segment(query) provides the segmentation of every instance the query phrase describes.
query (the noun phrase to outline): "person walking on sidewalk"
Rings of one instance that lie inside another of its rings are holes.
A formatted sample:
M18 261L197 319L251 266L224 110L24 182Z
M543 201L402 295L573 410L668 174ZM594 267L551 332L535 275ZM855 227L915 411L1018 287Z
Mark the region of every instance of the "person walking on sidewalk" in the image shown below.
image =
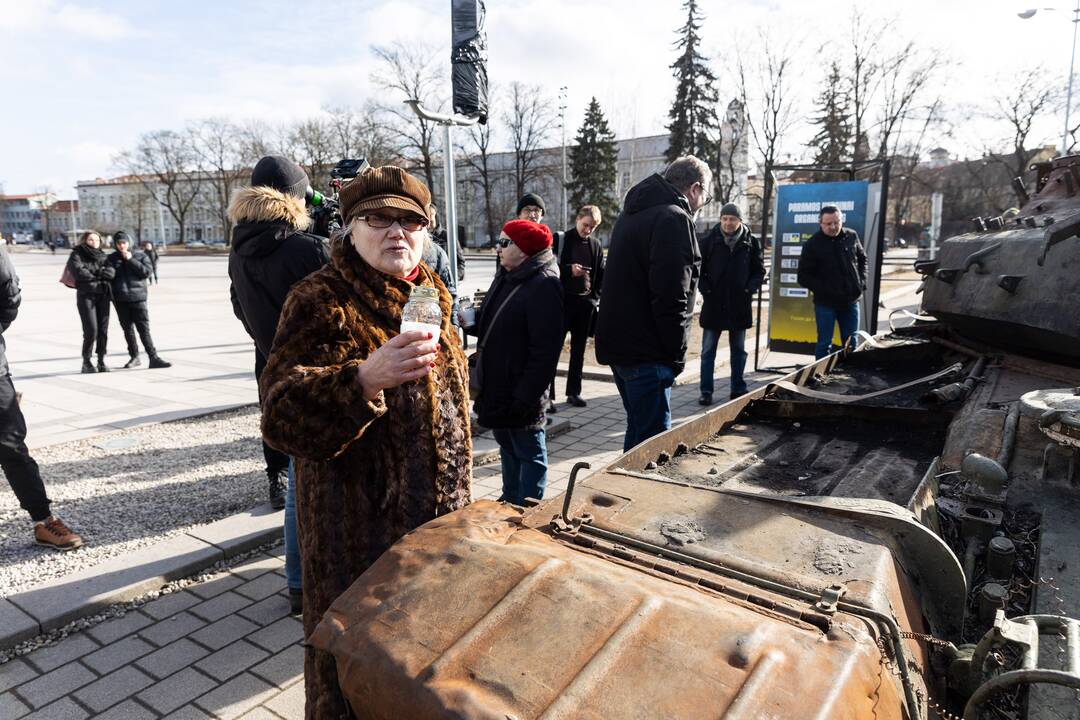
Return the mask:
M112 282L112 297L125 338L130 360L124 365L125 369L141 366L136 331L148 356L150 369L161 369L171 367L171 363L167 362L158 355L150 334L147 300L147 278L152 274L152 266L148 257L138 250L132 250L129 237L125 231L119 231L113 235L114 252L107 257L107 263L115 270Z
M350 717L333 656L311 637L330 605L399 538L426 522L466 506L471 500L472 457L467 366L458 334L450 323L451 297L445 285L420 258L427 233L430 192L423 183L398 166L369 168L340 190L340 208L344 226L332 243L330 263L294 285L285 303L269 361L260 381L264 406L262 430L269 443L294 457L304 578L304 627L307 644L304 677L308 719ZM438 334L419 330L401 331L403 309L417 287L436 291L441 317Z
M229 259L230 292L234 312L255 344L255 379L259 382L271 352L281 311L292 285L326 264L328 256L323 238L303 231L311 224L304 198L309 182L306 174L293 160L280 156L265 156L257 162L251 176L251 186L234 192L227 214L234 224ZM293 614L301 612L302 583L296 514L294 478L289 454L271 447L264 439L262 443L268 481L269 500L274 509L284 509L284 530L286 557L286 577Z
M699 287L703 299L699 322L703 330L702 342L699 404L706 406L712 404L716 352L721 333L727 330L730 355L730 399L746 394L747 388L743 375L748 355L745 349L746 330L753 325L752 299L765 277L762 248L758 240L742 222L741 213L737 205L728 202L721 210L720 221L701 243L702 266Z
M154 245L149 239L142 242L142 250L149 259L151 264L151 279L154 284L158 284L158 274L157 270L159 254Z
M644 440L671 428L670 392L677 374L683 370L701 258L693 222L698 211L709 202L712 174L707 164L693 156L683 156L672 162L662 174L653 174L628 191L623 210L612 231L595 341L598 362L612 366L614 379L628 417L623 450L629 450Z
M101 248L102 242L101 237L96 231L88 231L83 234L80 244L73 249L67 262L76 284L77 308L81 319L83 337L82 350L82 373L109 372L105 360L110 312L111 284L115 271L106 261L106 254ZM97 354L96 369L90 360L95 349Z
M592 235L603 219L598 206L586 205L579 209L575 221L575 226L564 233L559 254L559 269L563 290L564 325L571 338L571 348L566 385L567 402L574 407L586 407L587 403L581 396L584 359L587 342L594 329L603 278L604 253L600 241Z
M548 384L557 364L564 336L562 292L556 260L551 250L552 236L550 228L529 220L512 220L504 226L500 240L499 262L504 271L496 276L486 294L475 331L480 340L482 356L482 384L474 407L480 425L491 429L500 447L503 489L501 499L522 506L527 498L543 499L547 479L546 414Z
M3 335L17 316L21 301L19 279L6 250L0 250L0 466L21 507L30 514L36 543L57 550L73 550L83 545L83 539L58 518L50 513L51 502L47 495L37 463L30 455L25 442L27 428L16 394L6 356L6 341Z
M859 308L858 301L866 287L866 271L867 259L858 235L854 230L843 227L844 214L836 206L826 205L819 210L820 229L805 243L799 260L798 283L812 292L817 330L815 357L821 359L830 353L835 326L839 327L842 348L859 328Z

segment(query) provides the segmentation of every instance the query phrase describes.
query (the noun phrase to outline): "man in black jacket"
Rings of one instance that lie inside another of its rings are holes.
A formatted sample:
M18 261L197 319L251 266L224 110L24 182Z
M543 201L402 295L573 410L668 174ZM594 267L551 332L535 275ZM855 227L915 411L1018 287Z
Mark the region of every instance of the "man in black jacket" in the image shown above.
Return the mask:
M694 216L710 199L711 169L697 157L687 156L674 160L662 175L653 174L629 190L622 213L613 228L606 266L596 334L596 351L599 362L610 365L628 417L623 450L628 450L644 440L670 428L670 389L677 374L683 370L701 258L694 228Z
M747 388L743 375L748 355L745 349L746 329L753 325L752 298L764 279L765 271L760 243L742 222L740 208L730 202L721 209L720 221L701 243L702 266L699 287L703 300L699 323L703 330L699 404L711 405L714 386L713 377L717 347L721 333L727 330L730 350L730 399L746 394Z
M843 227L843 214L836 206L826 205L819 210L820 229L805 243L799 260L798 283L812 292L817 330L815 357L819 360L830 353L834 328L838 323L842 346L846 346L850 337L857 331L859 323L859 299L866 286L866 256L856 231Z
M118 318L123 330L130 358L123 368L128 369L141 365L136 337L136 330L148 355L150 369L161 369L171 367L171 363L164 360L158 355L150 334L147 301L147 279L152 275L153 269L151 260L144 252L131 249L129 236L123 231L119 231L112 236L115 251L109 255L105 262L115 270L112 282L112 295Z
M229 271L234 312L256 344L255 376L258 381L270 353L282 307L292 285L329 262L329 258L323 238L303 232L311 224L304 199L309 182L306 173L294 162L282 156L266 156L257 163L252 172L250 187L237 190L231 199L228 214L234 225L229 260ZM263 442L271 505L276 509L285 508L286 577L294 614L302 597L298 546L296 538L294 490L289 482L289 457Z
M599 240L592 235L602 221L602 216L598 207L590 204L579 208L575 221L575 227L564 232L558 257L560 274L563 288L564 324L571 337L571 349L566 386L567 402L575 407L584 407L588 404L581 396L583 366L586 346L599 301L603 277L604 254Z
M480 426L491 428L500 448L503 473L503 500L520 505L528 498L542 499L546 483L547 459L545 426L548 384L557 363L564 335L563 325L562 292L556 260L551 250L552 234L546 226L527 220L512 220L505 225L500 240L499 262L504 272L497 274L485 296L475 332L482 342L482 384L475 406Z
M18 276L6 251L0 249L0 465L21 507L29 513L34 525L35 540L38 544L59 550L71 550L82 546L84 540L50 512L51 502L47 496L37 463L31 457L25 444L26 424L17 399L6 357L6 343L2 334L16 318L21 301Z

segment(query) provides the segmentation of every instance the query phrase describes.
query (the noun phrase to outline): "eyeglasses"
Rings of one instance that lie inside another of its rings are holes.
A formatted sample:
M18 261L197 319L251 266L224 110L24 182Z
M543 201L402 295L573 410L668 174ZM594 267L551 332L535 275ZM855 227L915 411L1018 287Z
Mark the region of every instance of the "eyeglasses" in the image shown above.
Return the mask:
M407 216L399 218L377 213L372 213L365 216L360 216L356 219L362 220L368 224L372 229L386 229L392 226L396 221L403 230L410 232L415 232L425 227L430 223L427 219L416 216Z
M704 194L703 205L707 205L711 202L713 198L710 192L703 183L698 182L697 184L701 187Z
M505 249L510 245L512 241L508 238L500 238L495 244L500 248Z

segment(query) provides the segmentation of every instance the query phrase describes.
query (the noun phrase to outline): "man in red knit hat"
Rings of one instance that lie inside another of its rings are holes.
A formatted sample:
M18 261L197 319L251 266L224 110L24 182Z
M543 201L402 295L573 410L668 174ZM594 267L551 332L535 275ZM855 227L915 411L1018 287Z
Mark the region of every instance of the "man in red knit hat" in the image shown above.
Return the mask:
M542 499L546 483L547 459L545 429L548 386L559 358L564 335L563 326L562 287L556 260L552 251L552 236L549 228L535 221L511 220L504 226L499 243L499 263L504 271L498 274L487 292L476 327L468 330L479 337L477 351L480 355L481 387L475 406L480 425L491 429L500 446L503 475L503 500L520 505L528 498Z

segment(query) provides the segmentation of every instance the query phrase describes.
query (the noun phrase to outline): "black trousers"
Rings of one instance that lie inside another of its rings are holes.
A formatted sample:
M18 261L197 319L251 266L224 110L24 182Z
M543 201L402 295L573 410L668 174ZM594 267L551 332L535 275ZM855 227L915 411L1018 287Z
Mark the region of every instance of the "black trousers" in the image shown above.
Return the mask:
M129 356L136 357L139 353L136 337L136 331L148 355L152 357L156 355L156 350L150 334L147 302L124 302L116 301L115 305L119 321L123 330Z
M50 514L50 505L37 464L30 455L25 443L26 425L24 417L16 400L15 390L10 375L5 375L0 380L0 465L22 508L26 510L35 522L48 518Z
M267 475L274 476L282 472L287 471L290 459L288 454L279 451L271 447L263 440L262 445ZM256 348L255 376L257 383L267 363L267 358ZM261 405L261 388L259 391L259 400Z
M100 294L98 295L85 295L77 296L77 305L82 325L83 336L82 357L88 360L96 346L96 351L99 358L107 353L107 340L110 311L110 301L108 295Z
M564 326L571 339L571 348L566 388L567 396L581 395L584 358L590 327L595 309L594 305L586 299L578 296L564 297Z

